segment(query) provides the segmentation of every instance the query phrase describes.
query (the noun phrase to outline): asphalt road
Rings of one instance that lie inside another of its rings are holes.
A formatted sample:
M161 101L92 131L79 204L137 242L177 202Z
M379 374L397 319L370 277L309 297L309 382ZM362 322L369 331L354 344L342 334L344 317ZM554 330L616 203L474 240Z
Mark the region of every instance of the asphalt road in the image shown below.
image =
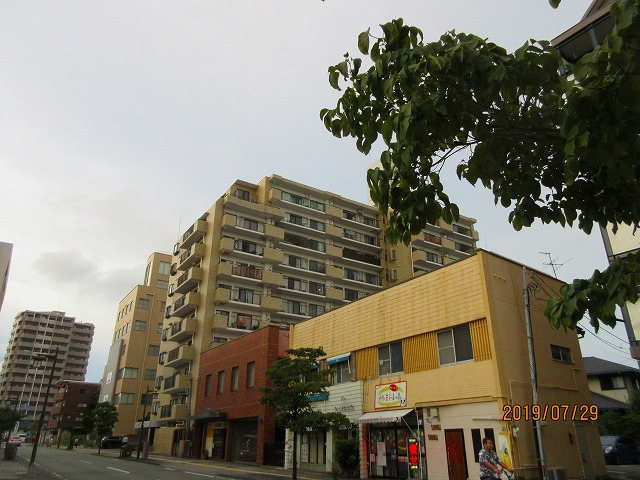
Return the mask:
M208 479L227 480L231 479L246 480L284 480L291 477L291 472L279 470L273 471L259 471L261 467L253 467L249 465L235 464L216 465L192 463L177 459L165 459L159 460L151 459L147 462L136 461L135 454L133 459L122 459L115 456L113 450L99 455L93 450L75 449L71 451L55 448L39 447L35 464L51 478L47 480L175 480L178 475L184 480L199 480ZM31 446L24 445L18 449L18 456L28 460L32 450ZM298 477L302 480L314 480L318 477L307 477L303 474Z

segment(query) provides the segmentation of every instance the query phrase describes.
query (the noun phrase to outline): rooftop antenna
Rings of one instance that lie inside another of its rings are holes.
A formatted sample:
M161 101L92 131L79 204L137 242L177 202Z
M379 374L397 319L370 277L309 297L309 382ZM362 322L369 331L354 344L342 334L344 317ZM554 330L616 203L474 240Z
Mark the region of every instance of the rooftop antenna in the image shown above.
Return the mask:
M539 252L539 254L545 255L548 257L549 261L548 263L545 263L542 265L551 266L554 276L556 279L558 278L556 268L554 267L558 266L559 267L564 265L564 263L556 263L556 261L551 257L551 253L549 252Z

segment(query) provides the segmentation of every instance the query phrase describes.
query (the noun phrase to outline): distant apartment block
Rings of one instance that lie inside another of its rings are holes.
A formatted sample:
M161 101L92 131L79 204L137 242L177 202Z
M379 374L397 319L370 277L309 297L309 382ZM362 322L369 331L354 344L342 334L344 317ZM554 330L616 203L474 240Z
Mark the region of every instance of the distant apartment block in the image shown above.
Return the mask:
M68 431L73 434L78 433L82 433L86 427L88 418L91 414L90 408L92 404L97 398L101 385L97 383L63 380L56 385L57 389L51 414L51 419L49 423L51 432L60 438L64 431Z
M146 390L153 391L162 331L170 268L172 257L166 254L155 252L147 260L143 283L134 287L119 303L108 360L105 368L100 395L100 402L107 401L113 403L118 411L119 419L113 430L115 435L133 434L135 423L142 419L144 402L150 407L152 394L146 397Z
M157 433L172 439L162 438L158 445L177 445L188 413L195 411L196 383L192 376L198 372L201 353L267 325L289 325L298 323L471 255L475 252L478 236L474 229L475 220L463 216L452 225L441 223L430 225L412 240L409 246L387 244L384 234L385 222L375 207L273 175L255 184L238 180L186 230L174 247L160 354L157 385L161 393L153 408L152 421L166 428ZM188 403L190 408L177 408Z
M10 262L11 261L13 245L9 243L0 242L0 310L1 310L7 286L9 272Z
M18 314L15 318L0 375L0 404L17 403L21 412L25 415L22 424L28 424L37 420L46 401L46 412L50 412L57 389L55 385L61 380L84 381L87 368L94 331L94 324L76 322L75 318L66 316L65 312L54 311L38 312L26 310ZM51 358L39 365L33 359L39 355L53 356L58 349L56 366L54 370L52 385L49 398L44 398L52 366Z

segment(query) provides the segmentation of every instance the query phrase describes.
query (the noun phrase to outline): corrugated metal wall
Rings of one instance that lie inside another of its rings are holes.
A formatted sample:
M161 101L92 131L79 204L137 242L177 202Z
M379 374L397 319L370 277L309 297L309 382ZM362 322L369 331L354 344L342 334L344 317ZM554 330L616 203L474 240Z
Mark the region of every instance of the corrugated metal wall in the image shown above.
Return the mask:
M438 358L438 350L436 336L436 332L427 332L427 333L408 338L402 341L404 372L409 373L437 368L439 367Z
M378 365L377 352L378 348L374 346L360 350L356 352L356 360L357 380L361 380L378 376Z
M487 323L486 319L481 319L470 322L470 331L474 357L474 361L480 361L492 359Z

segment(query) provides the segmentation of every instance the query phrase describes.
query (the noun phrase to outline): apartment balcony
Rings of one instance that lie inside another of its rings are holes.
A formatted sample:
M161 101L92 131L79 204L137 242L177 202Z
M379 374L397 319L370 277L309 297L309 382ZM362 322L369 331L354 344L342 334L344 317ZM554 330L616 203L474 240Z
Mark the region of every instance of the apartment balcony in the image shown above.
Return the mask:
M381 260L378 254L367 253L351 248L345 248L342 249L341 264L359 268L363 268L379 270L381 269Z
M216 288L214 295L214 303L219 304L226 304L230 302L231 291L229 289L225 288Z
M336 279L342 279L343 275L343 268L338 267L330 265L327 265L326 268L325 272L327 277L329 278Z
M266 285L272 285L277 286L282 285L283 281L283 275L277 272L266 270L264 270L262 276L262 283Z
M327 236L340 239L341 238L342 238L343 229L341 227L334 225L330 224L326 224L326 232Z
M326 254L331 257L339 259L343 258L342 257L342 248L337 246L326 243Z
M175 302L172 306L172 315L183 318L195 310L200 304L200 293L195 291L191 291L183 296Z
M177 282L177 286L173 292L183 294L191 290L199 284L203 280L204 276L204 270L199 267L191 267L190 269L178 277Z
M191 363L195 359L196 355L196 351L195 347L186 345L182 345L167 352L166 358L164 366L169 367L176 368Z
M333 205L326 205L325 207L325 211L328 216L335 217L342 217L342 208L337 207Z
M271 224L266 224L264 230L264 236L277 241L282 241L284 238L284 229Z
M284 251L269 247L265 247L263 253L263 259L265 263L276 264L281 264L284 260Z
M194 265L202 260L205 255L205 245L202 243L196 243L189 248L180 256L178 264L178 270L185 271Z
M276 312L282 309L282 299L275 297L267 295L262 295L260 301L260 306L262 310Z
M255 315L236 313L232 313L229 315L223 315L219 314L214 316L214 321L213 328L217 331L224 331L227 329L251 331L257 330L259 327L261 319L261 315ZM245 332L235 332L239 334Z
M231 234L235 236L239 234L251 237L260 238L264 237L265 224L262 222L257 222L249 227L249 225L245 226L243 218L233 214L225 213L222 217L221 225L223 232Z
M186 420L188 411L188 404L174 404L172 405L167 405L161 406L160 411L160 418L161 420L170 422L175 421L182 421Z
M194 244L198 242L206 235L207 229L207 222L203 220L199 219L182 235L180 244L180 248L187 249Z
M328 300L337 301L343 301L344 299L344 291L340 289L335 288L331 286L328 286L325 291L325 295Z
M192 377L190 374L186 374L176 374L163 380L162 393L168 394L172 394L180 391L189 390L191 387L191 381Z
M270 205L257 202L257 197L254 195L250 195L248 199L244 199L232 194L227 194L224 198L223 204L226 212L228 210L235 212L243 213L262 218L272 218L281 219L284 215L283 211Z
M167 340L174 342L179 342L185 340L197 332L198 320L195 318L191 317L182 319L174 323L169 330Z
M237 265L227 262L222 262L218 264L216 275L220 278L225 279L229 279L233 278L238 281L249 284L256 284L261 283L263 277L264 271L258 267Z
M381 249L378 237L373 235L367 235L357 232L350 232L346 233L343 229L341 243L347 245L351 248L360 251L364 251L378 253Z

